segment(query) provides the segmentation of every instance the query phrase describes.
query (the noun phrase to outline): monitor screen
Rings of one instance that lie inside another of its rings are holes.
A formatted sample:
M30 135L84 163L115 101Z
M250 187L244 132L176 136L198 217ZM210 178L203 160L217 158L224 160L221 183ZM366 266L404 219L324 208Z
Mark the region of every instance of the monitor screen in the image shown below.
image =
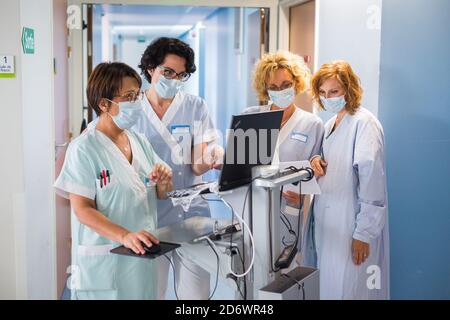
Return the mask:
M219 181L220 191L226 191L250 183L252 178L252 168L259 165L270 165L274 154L282 119L283 110L271 111L245 114L232 116L231 127L227 132L227 146L225 152L225 158Z

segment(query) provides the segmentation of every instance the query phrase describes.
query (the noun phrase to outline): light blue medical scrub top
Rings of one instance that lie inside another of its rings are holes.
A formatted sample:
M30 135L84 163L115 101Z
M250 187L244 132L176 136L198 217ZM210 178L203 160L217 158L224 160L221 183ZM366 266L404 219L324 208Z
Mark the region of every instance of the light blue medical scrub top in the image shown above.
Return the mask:
M94 127L90 127L69 145L62 170L55 183L56 192L67 199L71 193L96 201L97 210L114 223L123 227L132 232L143 230L153 232L157 225L156 189L145 185L145 179L156 163L164 163L155 153L146 138L132 131L126 131L130 141L133 157L131 164L117 147L109 138ZM72 263L70 283L72 299L152 299L156 298L157 281L155 263L151 260L139 258L114 255L108 251L120 245L98 234L80 222L72 210L71 223L72 245ZM103 171L109 171L109 178L100 180L100 176Z
M145 135L157 154L172 168L174 189L183 189L202 182L202 177L194 174L191 165L191 154L192 146L203 143L211 143L219 137L210 118L205 101L199 97L182 92L178 92L172 103L162 119L158 118L147 98L143 100L144 111L133 129ZM158 200L158 227L163 227L168 225L180 223L193 216L210 216L210 211L208 203L199 197L193 200L187 213L179 206L174 207L171 202Z

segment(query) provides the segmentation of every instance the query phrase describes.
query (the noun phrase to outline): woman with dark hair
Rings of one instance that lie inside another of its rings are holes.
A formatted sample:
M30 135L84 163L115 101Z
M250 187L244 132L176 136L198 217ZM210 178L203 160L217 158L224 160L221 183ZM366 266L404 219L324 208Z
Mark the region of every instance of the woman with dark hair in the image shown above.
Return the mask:
M215 168L220 168L223 160L223 149L215 143L218 137L210 117L204 100L196 96L183 92L184 85L189 78L196 70L194 56L194 52L189 45L180 40L173 38L158 38L150 44L142 56L140 67L142 73L151 85L145 93L143 104L145 110L134 128L145 135L152 144L158 154L173 169L173 181L175 189L187 188L202 181L201 176L209 170ZM191 261L174 252L172 256L176 274L178 296L182 299L207 299L209 295L209 273ZM181 207L174 207L170 201L158 201L158 228L178 223L193 216L210 216L208 203L201 199L194 199L188 212L184 212ZM160 280L158 297L164 300L167 286L169 262L160 259Z
M220 163L223 159L223 149L215 143L218 137L211 120L204 100L198 97L182 91L184 85L191 75L196 69L193 50L187 44L180 40L172 38L159 38L152 42L145 51L141 60L140 68L151 86L145 93L143 102L144 110L134 129L144 134L152 144L158 154L173 170L174 189L186 188L201 182L201 175L213 168L220 168ZM172 256L177 275L178 296L182 299L207 299L209 295L209 273L194 263L183 258L176 252ZM174 207L170 201L158 201L158 227L179 223L193 216L210 216L209 205L203 199L194 199L187 214L179 207ZM160 259L160 277L159 298L164 299L167 286L169 263Z
M141 77L130 67L121 63L102 63L95 68L88 81L87 92L88 103L99 116L96 125L90 127L70 144L62 170L55 184L56 191L64 197L70 199L72 210L72 272L71 291L72 299L155 299L157 287L157 271L153 261L109 254L111 249L121 244L138 254L145 254L145 250L158 243L156 237L151 234L157 227L156 198L165 199L167 192L172 190L172 173L165 163L158 157L145 137L127 129L132 127L142 112Z

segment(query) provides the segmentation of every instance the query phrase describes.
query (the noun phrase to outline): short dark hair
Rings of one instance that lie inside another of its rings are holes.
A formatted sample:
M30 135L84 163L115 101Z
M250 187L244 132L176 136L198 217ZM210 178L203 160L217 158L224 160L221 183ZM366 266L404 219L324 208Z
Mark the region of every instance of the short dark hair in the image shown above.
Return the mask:
M168 54L173 54L183 58L186 60L185 69L186 72L191 74L196 71L195 60L195 54L191 47L186 43L178 39L174 38L160 37L152 42L147 48L142 56L139 67L141 70L141 74L145 76L149 83L151 83L151 77L148 71L154 69L163 63Z
M88 104L96 113L99 116L102 112L99 106L101 100L104 98L111 100L119 93L122 86L123 79L126 77L134 78L138 83L140 88L142 85L142 80L138 73L132 68L126 64L118 62L104 62L106 63L101 63L94 69L89 78L86 91Z

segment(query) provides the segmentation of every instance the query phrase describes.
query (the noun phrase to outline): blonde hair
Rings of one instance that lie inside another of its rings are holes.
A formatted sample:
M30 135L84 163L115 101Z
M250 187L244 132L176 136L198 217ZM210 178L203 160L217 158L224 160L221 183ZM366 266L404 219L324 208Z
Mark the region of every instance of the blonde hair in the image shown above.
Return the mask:
M361 86L359 77L355 73L348 62L341 60L337 60L326 64L323 64L317 72L313 76L311 80L311 89L313 98L317 102L321 109L325 109L320 99L320 88L327 79L334 78L338 81L345 90L346 110L353 115L360 106L363 93L363 90Z
M280 51L274 54L265 54L255 65L253 77L253 86L260 101L265 101L269 100L266 83L267 79L272 76L275 71L279 69L287 69L291 74L294 81L294 88L297 94L304 92L309 84L311 73L303 58L290 52L284 51Z

